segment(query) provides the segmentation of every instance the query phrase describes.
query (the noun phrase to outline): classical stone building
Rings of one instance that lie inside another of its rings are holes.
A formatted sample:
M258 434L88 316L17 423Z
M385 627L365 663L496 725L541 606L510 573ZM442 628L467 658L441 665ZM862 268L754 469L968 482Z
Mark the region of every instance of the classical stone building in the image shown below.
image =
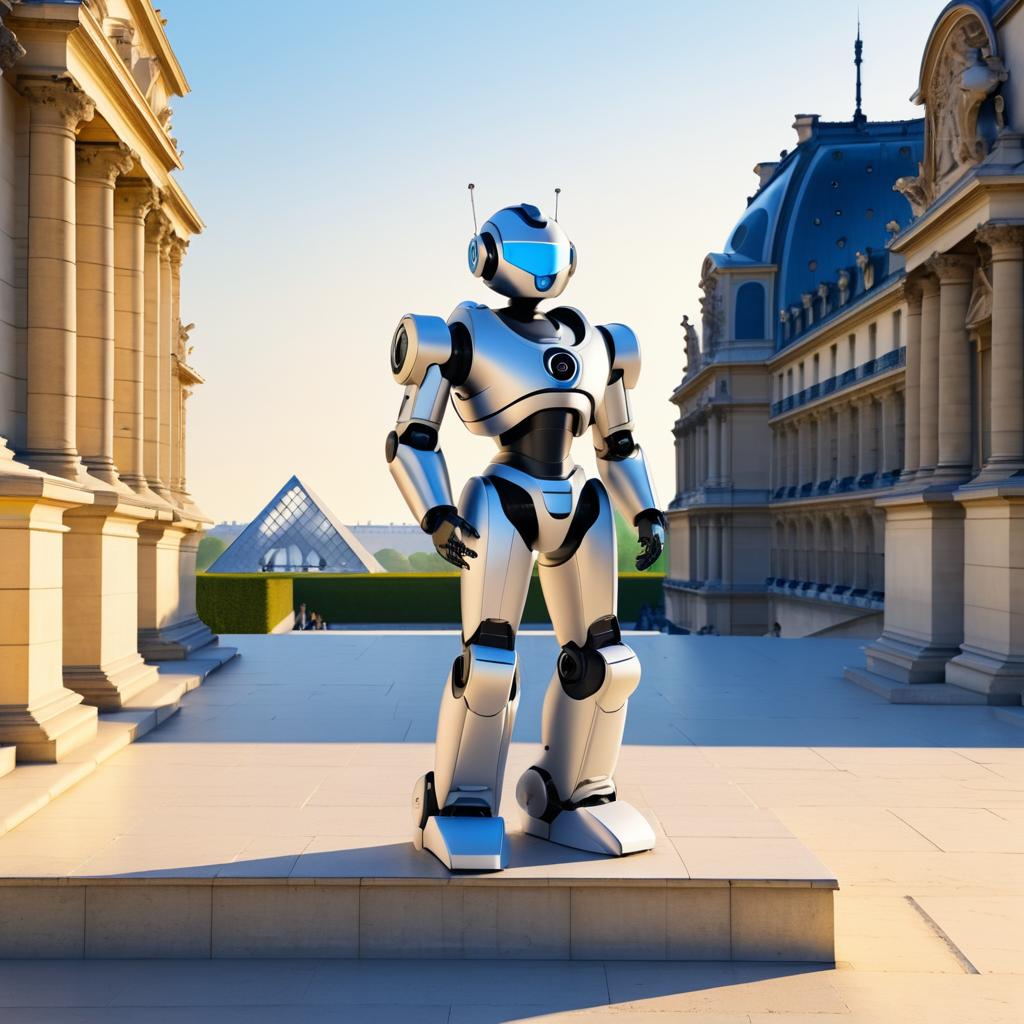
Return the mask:
M678 491L670 509L671 565L666 600L673 620L692 629L711 623L721 632L767 633L777 623L783 635L848 634L879 637L867 650L867 666L850 674L896 699L1019 702L1024 681L1024 219L1024 5L1017 0L950 2L935 22L924 53L914 100L925 108L921 121L874 123L857 110L851 122L824 123L814 116L796 117L797 147L777 162L759 165L760 186L722 253L709 255L704 266L702 338L687 324L688 369L675 393ZM913 689L916 683L942 683L941 688Z
M168 104L189 88L150 0L66 0L58 3L0 0L0 649L0 744L14 744L20 760L58 760L96 733L98 709L121 708L154 682L157 670L144 659L180 658L215 639L194 613L194 559L204 519L188 494L185 472L185 407L190 390L202 380L189 363L188 330L179 313L180 274L189 239L203 224L171 174L182 165Z

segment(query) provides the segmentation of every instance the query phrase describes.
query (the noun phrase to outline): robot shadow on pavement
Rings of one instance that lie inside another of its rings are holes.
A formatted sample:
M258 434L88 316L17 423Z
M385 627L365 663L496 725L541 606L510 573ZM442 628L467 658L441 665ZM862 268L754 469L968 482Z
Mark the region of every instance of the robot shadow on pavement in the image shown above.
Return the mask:
M578 265L575 249L558 223L530 204L498 210L469 242L471 272L510 301L501 309L463 301L449 317L403 316L391 345L391 370L405 390L395 430L386 439L389 468L411 511L443 557L461 569L462 653L455 659L441 698L433 770L418 781L413 794L413 841L453 870L501 870L507 859L504 825L499 810L506 760L519 698L520 682L515 644L536 554L544 597L561 650L543 705L541 755L518 781L516 793L530 835L582 850L617 856L653 848L656 838L638 810L617 798L614 777L629 699L641 679L638 658L622 639L616 613L617 557L611 501L639 530L638 570L651 567L663 549L665 526L642 450L634 441L630 394L640 374L640 353L634 332L620 324L593 327L579 311L566 305L540 313L538 303L561 294ZM482 474L468 481L456 509L438 433L449 400L469 432L494 438L500 450ZM592 427L600 480L588 479L571 458L572 441Z

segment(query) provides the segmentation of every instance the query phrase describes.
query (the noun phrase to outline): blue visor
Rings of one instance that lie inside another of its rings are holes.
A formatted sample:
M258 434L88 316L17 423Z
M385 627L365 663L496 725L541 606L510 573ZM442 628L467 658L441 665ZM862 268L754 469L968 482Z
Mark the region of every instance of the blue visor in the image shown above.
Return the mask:
M502 241L503 258L510 264L534 276L554 276L569 266L571 245L567 242Z

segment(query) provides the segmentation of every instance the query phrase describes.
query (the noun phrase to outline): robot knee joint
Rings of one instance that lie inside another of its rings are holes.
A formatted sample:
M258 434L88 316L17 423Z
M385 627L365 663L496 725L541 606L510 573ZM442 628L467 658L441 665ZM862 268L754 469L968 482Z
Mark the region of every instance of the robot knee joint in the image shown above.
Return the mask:
M452 695L457 699L465 699L467 706L475 714L487 717L497 714L516 698L517 658L514 648L514 631L509 623L502 620L489 619L483 621L466 644L462 653L456 658L452 668Z
M588 629L587 639L582 646L572 641L563 646L558 662L558 671L563 691L573 700L583 700L597 695L598 704L618 707L635 689L639 681L639 662L631 649L621 642L621 631L615 614L596 619Z

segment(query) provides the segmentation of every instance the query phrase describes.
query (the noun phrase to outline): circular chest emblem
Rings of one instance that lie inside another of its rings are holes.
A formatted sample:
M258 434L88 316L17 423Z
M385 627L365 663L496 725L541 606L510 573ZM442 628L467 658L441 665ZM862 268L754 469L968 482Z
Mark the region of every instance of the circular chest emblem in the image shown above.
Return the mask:
M544 355L544 365L548 374L557 381L566 382L576 377L579 371L579 364L577 358L569 352L562 349L551 349Z

